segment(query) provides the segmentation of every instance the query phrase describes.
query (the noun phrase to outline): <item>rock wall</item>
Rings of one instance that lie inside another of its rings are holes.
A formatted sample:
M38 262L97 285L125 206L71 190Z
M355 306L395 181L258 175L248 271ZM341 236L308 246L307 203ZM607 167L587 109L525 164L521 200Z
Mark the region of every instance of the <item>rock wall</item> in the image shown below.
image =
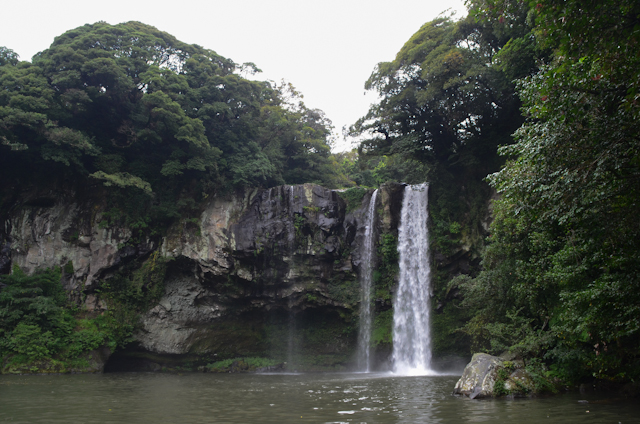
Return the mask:
M30 195L5 218L0 247L0 272L6 272L14 264L28 273L55 266L63 268L63 283L73 299L95 313L103 312L109 305L100 295L100 287L125 266L144 260L156 251L169 260L162 298L143 314L133 344L118 357L122 363L128 357L154 364L150 368L188 361L196 363L239 356L268 356L296 362L310 369L313 365L340 366L348 364L355 346L359 297L358 270L365 212L372 192L365 193L351 213L347 213L347 203L339 192L307 184L246 191L227 198L213 198L203 204L199 218L177 220L163 238L139 240L128 227L109 225L105 217L106 207L97 196L59 195ZM397 231L399 212L395 206L401 204L402 185L396 184L381 187L380 227L386 233Z

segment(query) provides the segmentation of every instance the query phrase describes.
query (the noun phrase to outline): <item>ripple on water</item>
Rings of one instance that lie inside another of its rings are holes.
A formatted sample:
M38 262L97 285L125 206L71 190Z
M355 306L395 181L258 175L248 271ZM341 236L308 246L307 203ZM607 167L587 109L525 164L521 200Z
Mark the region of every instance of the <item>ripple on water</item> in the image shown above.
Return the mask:
M486 422L551 423L579 422L583 424L606 422L624 423L637 422L640 406L627 402L579 404L579 400L598 400L572 394L547 398L516 400L473 400L449 395L458 377L444 376L435 377L359 376L349 374L271 375L189 374L182 375L133 373L121 374L59 376L0 376L0 422L27 423L66 423L71 422L94 423L211 423L335 423L339 422L368 423Z

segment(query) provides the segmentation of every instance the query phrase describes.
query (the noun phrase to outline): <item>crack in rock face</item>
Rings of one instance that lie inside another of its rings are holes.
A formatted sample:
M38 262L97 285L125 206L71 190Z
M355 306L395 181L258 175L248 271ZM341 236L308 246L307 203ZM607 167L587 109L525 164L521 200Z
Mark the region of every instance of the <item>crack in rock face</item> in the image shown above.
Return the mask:
M43 202L24 204L9 217L0 238L0 273L18 264L28 275L38 270L58 266L63 269L63 284L72 299L92 313L103 313L109 305L100 296L101 285L125 269L138 269L155 252L168 260L163 293L158 301L140 316L140 328L134 333L135 349L157 355L230 355L269 354L269 337L285 342L292 319L301 321L299 332L310 326L333 326L326 339L317 342L316 351L342 355L342 362L355 347L355 337L346 330L354 326L349 317L359 308L357 291L368 196L348 214L346 201L335 191L311 184L292 186L281 186L263 190L252 189L226 198L212 198L203 204L199 217L177 220L162 237L139 240L128 227L108 224L104 218L106 205L98 198L89 199L69 194ZM380 224L386 232L394 232L400 215L390 204L404 188L398 184L379 190L383 200Z

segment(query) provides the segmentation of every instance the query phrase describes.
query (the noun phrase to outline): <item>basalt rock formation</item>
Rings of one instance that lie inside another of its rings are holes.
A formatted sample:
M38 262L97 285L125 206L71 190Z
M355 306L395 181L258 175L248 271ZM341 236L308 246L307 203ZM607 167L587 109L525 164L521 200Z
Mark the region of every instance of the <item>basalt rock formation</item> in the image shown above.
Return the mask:
M126 267L138 267L150 258L162 258L166 263L163 292L140 317L133 343L112 357L107 367L114 369L158 369L187 364L192 367L219 359L255 356L279 358L305 368L345 366L352 360L356 342L359 293L357 274L361 259L360 247L364 233L363 219L372 191L362 190L362 195L355 200L339 192L307 184L241 192L232 196L211 198L202 205L199 217L177 220L162 237L142 239L126 226L111 223L105 219L106 205L96 196L82 196L77 193L33 193L26 195L3 220L4 227L0 233L0 272L7 273L15 264L27 273L56 266L63 268L63 284L71 299L91 313L100 314L109 308L109 301L103 297L101 288ZM381 187L380 232L393 234L397 230L403 185L391 184Z

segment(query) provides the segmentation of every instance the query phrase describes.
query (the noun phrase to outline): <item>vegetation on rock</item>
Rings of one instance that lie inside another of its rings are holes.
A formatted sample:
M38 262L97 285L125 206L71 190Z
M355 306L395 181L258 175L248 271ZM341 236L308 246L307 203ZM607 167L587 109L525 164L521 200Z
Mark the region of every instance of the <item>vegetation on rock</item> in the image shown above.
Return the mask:
M457 21L443 15L424 25L401 48L394 60L378 64L365 86L381 99L349 130L363 139L357 151L331 155L331 124L321 111L307 108L291 84L251 81L238 76L238 71L260 72L252 63L239 64L138 22L86 25L57 37L51 47L27 62L0 46L0 212L6 214L19 203L18 192L28 186L48 186L54 174L62 185L80 181L85 187L102 185L108 206L102 216L102 227L124 226L132 231L130 247L157 236L178 217L192 223L204 199L241 188L319 182L329 187L379 186L391 180L413 184L429 180L431 251L434 253L434 349L438 355L471 350L497 354L507 351L524 360L534 377L533 385L558 377L570 383L592 378L621 382L636 380L640 369L640 233L637 212L640 197L640 4L630 1L468 0L469 16ZM101 316L69 306L59 283L61 269L28 276L18 270L0 278L0 354L4 370L23 370L25 364L49 361L51 370L82 368L83 355L104 345L114 348L128 341L140 313L152 307L163 291L167 263L156 254L123 265L100 287L110 309ZM319 350L328 339L347 340L354 335L349 310L357 303L356 282L351 269L325 287L304 287L305 306L339 301L347 311L324 330L307 322L301 328L304 339ZM391 298L397 273L397 235L386 225L377 243L378 267L375 273L376 314L372 342L385 350L391 343ZM330 237L316 222L321 211L311 204L292 215L296 248L313 256L322 252ZM334 352L305 352L307 364L345 362L346 348ZM359 208L368 189L354 187L339 194L346 200L346 213ZM270 240L255 241L254 260L272 261ZM335 269L349 258L349 247L333 240ZM496 391L508 393L505 367ZM6 229L0 229L0 249L10 240ZM10 272L2 250L0 271ZM233 296L241 296L241 287L230 283ZM65 266L64 273L73 273L73 262Z
M114 350L118 343L117 325L112 314L96 315L79 309L68 302L66 294L60 283L61 275L60 269L50 269L30 276L26 275L18 268L14 268L12 275L0 275L0 373L56 373L74 371L100 371L103 364L92 363L91 352L104 347Z
M552 366L556 374L570 381L592 377L611 381L627 381L637 378L640 340L638 262L640 251L636 210L640 192L638 107L635 103L638 73L637 55L625 49L637 50L639 6L634 2L566 2L542 1L528 11L536 19L531 34L538 44L553 49L552 59L535 74L519 81L518 88L527 122L515 132L516 144L500 149L509 159L501 171L490 176L489 181L502 195L494 204L494 221L488 246L483 259L484 270L477 278L460 283L465 293L464 304L474 310L473 318L464 328L478 346L495 352L507 348L526 358L540 358ZM496 20L496 12L508 15L513 11L506 2L479 2L475 10L481 19Z
M475 0L468 2L469 17L456 22L444 16L424 25L401 49L393 61L379 64L365 85L382 97L350 130L368 138L359 146L360 169L353 169L354 160L342 162L361 175L366 163L379 170L382 162L389 178L414 183L430 180L432 248L435 264L436 350L461 349L459 344L447 344L443 334L458 335L461 344L471 342L472 349L499 353L508 350L527 360L537 360L549 366L547 373L577 382L589 377L621 382L636 379L640 357L638 255L640 250L636 212L640 186L638 127L638 43L640 10L636 1L611 2ZM484 211L492 196L493 222L490 229Z
M256 371L262 369L266 369L275 368L278 364L275 360L267 358L255 357L248 357L246 358L237 358L214 362L206 365L206 370L209 372L219 373L236 372L247 372Z

